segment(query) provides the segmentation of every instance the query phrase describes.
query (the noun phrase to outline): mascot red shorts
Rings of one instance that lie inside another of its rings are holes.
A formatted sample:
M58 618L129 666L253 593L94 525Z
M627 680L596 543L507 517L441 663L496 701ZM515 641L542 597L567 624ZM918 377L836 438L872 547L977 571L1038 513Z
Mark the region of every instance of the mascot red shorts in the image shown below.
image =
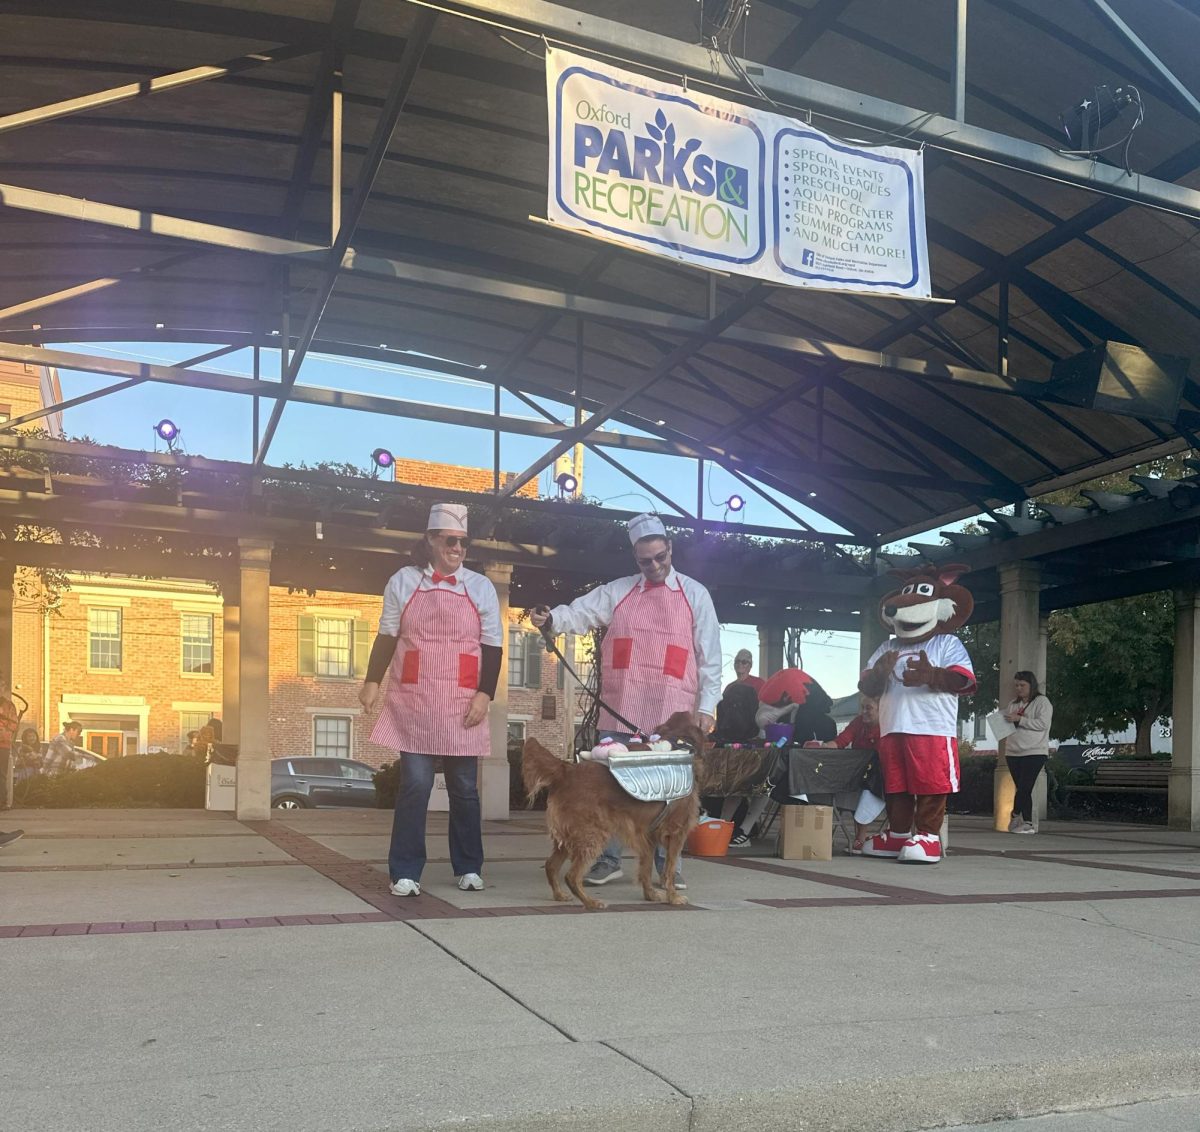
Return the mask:
M959 792L961 778L957 741L954 737L893 733L881 738L877 746L886 794L898 793L914 795L939 795Z

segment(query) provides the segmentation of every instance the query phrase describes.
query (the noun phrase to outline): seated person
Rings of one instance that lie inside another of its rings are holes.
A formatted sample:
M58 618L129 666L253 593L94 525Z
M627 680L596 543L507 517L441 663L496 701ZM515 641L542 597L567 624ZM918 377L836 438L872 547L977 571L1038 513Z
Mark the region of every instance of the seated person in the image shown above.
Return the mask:
M878 698L860 695L860 712L834 739L821 742L808 742L806 746L832 748L877 749L879 739ZM850 850L851 855L862 855L863 846L870 827L886 807L884 800L869 790L862 789L854 814L855 838Z
M765 683L762 677L750 675L753 664L753 657L749 649L742 648L735 656L734 663L736 683L747 685L753 688L756 693L760 692Z
M716 723L712 736L715 745L754 744L759 739L760 730L755 717L759 704L757 692L750 684L736 680L725 687L723 696L716 709ZM742 799L736 796L728 799L717 796L704 796L701 801L704 812L715 816L734 815ZM744 845L749 843L749 838L738 827L730 844ZM751 822L744 825L748 830L752 826ZM760 805L754 819L762 810Z

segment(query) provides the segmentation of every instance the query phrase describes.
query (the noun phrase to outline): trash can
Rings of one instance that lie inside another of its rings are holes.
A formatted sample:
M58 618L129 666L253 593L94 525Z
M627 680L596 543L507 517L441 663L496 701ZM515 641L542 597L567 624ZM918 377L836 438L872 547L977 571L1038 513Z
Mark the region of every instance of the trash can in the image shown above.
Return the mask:
M214 763L206 767L206 810L234 811L236 807L237 783L237 767Z

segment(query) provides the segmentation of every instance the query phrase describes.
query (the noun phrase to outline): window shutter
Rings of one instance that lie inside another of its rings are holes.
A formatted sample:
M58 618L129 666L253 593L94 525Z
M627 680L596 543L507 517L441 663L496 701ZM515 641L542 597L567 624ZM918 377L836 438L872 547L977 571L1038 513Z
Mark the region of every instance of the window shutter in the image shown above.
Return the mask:
M525 634L525 686L531 688L541 688L542 660L543 651L540 634L534 633Z
M353 645L353 651L352 676L358 678L365 677L368 666L371 648L371 639L369 631L369 623L364 620L357 619L352 622L351 630Z
M300 675L315 676L316 660L316 646L315 617L311 615L299 615L298 620L298 653L299 661L298 670Z

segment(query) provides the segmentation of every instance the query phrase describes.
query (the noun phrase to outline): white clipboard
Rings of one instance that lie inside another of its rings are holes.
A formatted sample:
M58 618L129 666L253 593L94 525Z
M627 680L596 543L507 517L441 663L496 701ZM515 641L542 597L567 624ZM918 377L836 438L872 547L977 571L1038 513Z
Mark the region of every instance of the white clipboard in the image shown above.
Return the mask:
M993 737L998 742L1006 738L1015 732L1016 727L1005 719L1002 711L998 709L986 717L986 724Z

